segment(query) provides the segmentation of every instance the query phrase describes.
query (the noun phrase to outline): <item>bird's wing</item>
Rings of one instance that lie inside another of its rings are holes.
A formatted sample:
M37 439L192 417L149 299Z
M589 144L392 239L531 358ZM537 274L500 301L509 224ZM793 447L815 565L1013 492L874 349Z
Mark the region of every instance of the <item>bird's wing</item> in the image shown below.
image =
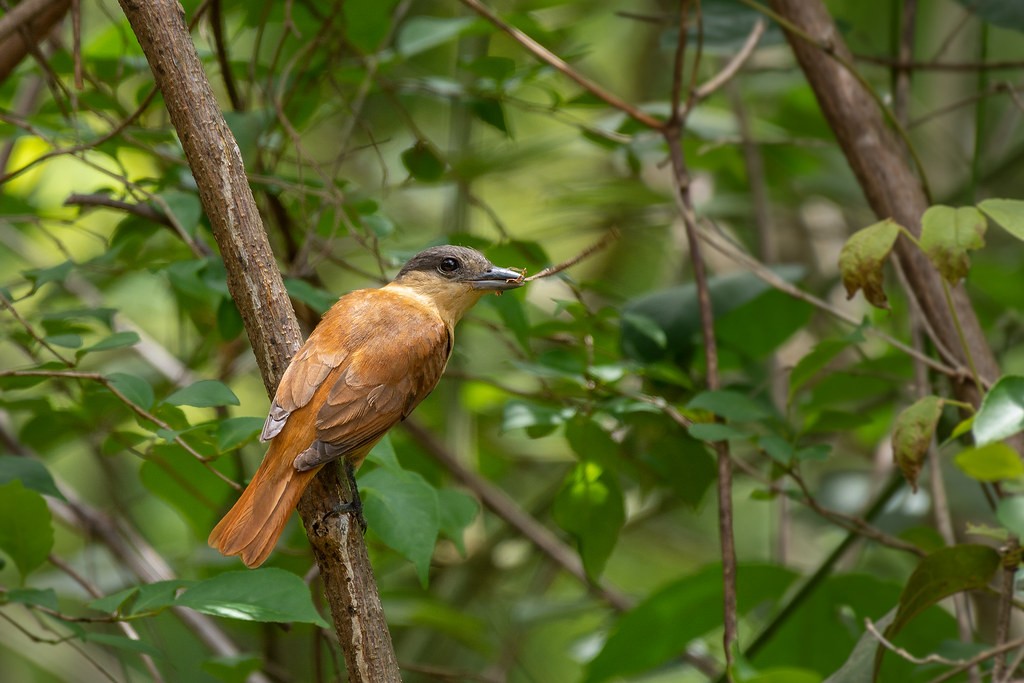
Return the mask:
M305 470L373 443L391 427L410 413L432 390L441 376L451 350L452 332L436 314L406 297L382 290L362 290L343 297L329 312L291 363L281 381L264 428L264 438L272 438L282 430L290 414L307 404L325 381L332 385L315 418L317 442L295 465Z

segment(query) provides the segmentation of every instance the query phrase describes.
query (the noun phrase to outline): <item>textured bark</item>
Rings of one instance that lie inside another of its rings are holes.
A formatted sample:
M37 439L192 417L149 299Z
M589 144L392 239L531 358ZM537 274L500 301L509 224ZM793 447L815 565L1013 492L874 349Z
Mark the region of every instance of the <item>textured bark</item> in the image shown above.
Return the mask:
M839 56L846 64L852 63L852 57L824 4L819 0L771 0L772 8L813 40L787 31L787 39L871 207L879 218L891 217L916 234L920 234L920 219L930 203L910 163L906 147L897 134L890 128L876 102L849 70L831 55ZM961 367L967 367L966 355L944 296L941 277L923 254L902 237L895 246L898 262L910 287L909 295L915 299L926 321L929 333L939 346L950 350ZM957 286L952 293L953 304L978 371L982 378L991 381L999 376L998 366L962 286ZM962 398L977 402L978 394L970 383L964 382L956 389Z
M209 218L228 273L227 285L244 321L268 394L273 394L290 359L302 343L299 328L249 186L238 146L224 119L189 34L181 5L175 0L119 0L122 8L147 58L196 181L204 210ZM361 531L348 523L348 515L330 514L350 500L347 487L336 467L324 467L297 506L308 531L347 664L349 680L375 683L401 680Z

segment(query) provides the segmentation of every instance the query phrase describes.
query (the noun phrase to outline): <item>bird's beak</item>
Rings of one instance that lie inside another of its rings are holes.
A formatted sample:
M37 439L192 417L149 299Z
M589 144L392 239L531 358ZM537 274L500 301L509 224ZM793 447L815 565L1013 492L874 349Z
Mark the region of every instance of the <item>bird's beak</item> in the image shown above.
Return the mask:
M510 269L492 266L486 270L467 279L468 283L475 289L494 291L502 291L516 288L524 285L524 278L523 273Z

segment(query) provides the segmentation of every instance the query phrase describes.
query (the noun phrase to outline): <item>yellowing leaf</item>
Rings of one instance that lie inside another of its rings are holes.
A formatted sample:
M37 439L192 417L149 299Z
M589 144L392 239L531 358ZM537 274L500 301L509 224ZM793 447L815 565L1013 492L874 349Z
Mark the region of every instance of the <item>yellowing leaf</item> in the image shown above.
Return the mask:
M935 396L925 396L901 412L897 418L892 437L893 458L915 493L917 489L917 478L930 445L945 401Z
M883 267L899 235L900 225L891 219L887 219L857 231L844 244L839 257L839 266L848 297L852 298L858 290L863 290L865 298L874 306L885 309L890 308L883 287Z
M987 222L982 213L973 207L954 208L940 205L928 208L922 218L921 248L946 280L952 284L958 283L969 272L970 262L968 251L978 249L984 246L984 236L987 226Z

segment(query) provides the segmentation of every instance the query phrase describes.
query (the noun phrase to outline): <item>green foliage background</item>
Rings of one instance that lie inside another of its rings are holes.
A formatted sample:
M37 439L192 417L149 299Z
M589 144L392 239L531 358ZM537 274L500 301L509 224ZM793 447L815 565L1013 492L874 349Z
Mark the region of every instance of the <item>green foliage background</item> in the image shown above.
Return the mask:
M698 214L789 282L864 320L858 329L771 287L721 253L706 248L725 391L707 392L695 290L662 139L594 99L457 2L272 2L205 3L192 34L236 138L296 309L307 330L341 292L385 282L405 257L432 243L453 242L482 248L495 263L538 271L617 230L613 244L561 276L482 302L462 325L446 379L413 417L481 481L497 487L580 557L587 581L574 577L507 524L433 457L415 431L397 429L360 471L371 555L405 680L566 681L704 681L721 661L722 602L712 453L703 440L730 439L738 469L734 489L742 663L741 681L823 681L843 666L866 627L897 608L922 559L890 539L927 554L947 544L935 529L932 492L896 486L887 442L898 412L915 401L913 359L869 333L879 330L909 340L911 312L894 276L887 277L889 313L844 299L837 258L846 236L874 220L776 24L732 83L698 106L687 122L684 146ZM82 89L76 88L69 25L0 85L0 287L6 311L0 320L0 681L152 680L144 655L166 680L239 681L258 669L274 680L332 680L343 674L301 525L292 524L267 567L250 573L205 547L206 535L237 495L222 478L244 483L265 451L257 439L268 402L192 179L140 49L116 2L82 3ZM915 58L923 62L1013 62L1012 69L914 70L907 129L938 204L973 205L988 197L1020 198L1022 142L1019 95L1007 95L1022 68L1024 20L1013 2L959 3L946 0L918 6ZM676 5L661 3L514 1L494 5L500 16L624 99L660 116L668 112ZM1020 243L993 229L973 258L966 284L1006 374L1023 373ZM1016 531L1022 515L1004 500L997 517L977 479L1020 489L1020 461L983 471L953 464L966 442L951 440L941 449L946 495L959 542L994 543L968 534L968 523ZM899 1L828 2L862 72L884 101L890 98ZM963 658L993 643L994 599L978 596L971 642L960 642L954 618L934 587L895 640L913 653ZM734 55L759 13L746 2L703 1L701 83ZM847 551L792 613L779 620L779 609L847 537L846 514L860 520L880 490L892 497L868 522L881 533ZM239 646L239 655L218 656L176 609L197 610ZM881 680L929 680L945 669L911 664L889 654ZM963 589L979 587L941 557L927 568ZM944 403L936 427L944 440L963 416ZM152 570L148 577L118 554L111 537ZM997 397L1011 411L1024 403L1008 383ZM971 571L989 568L994 552L974 549ZM743 143L753 143L764 166L753 171ZM944 379L930 378L930 393L949 395Z

